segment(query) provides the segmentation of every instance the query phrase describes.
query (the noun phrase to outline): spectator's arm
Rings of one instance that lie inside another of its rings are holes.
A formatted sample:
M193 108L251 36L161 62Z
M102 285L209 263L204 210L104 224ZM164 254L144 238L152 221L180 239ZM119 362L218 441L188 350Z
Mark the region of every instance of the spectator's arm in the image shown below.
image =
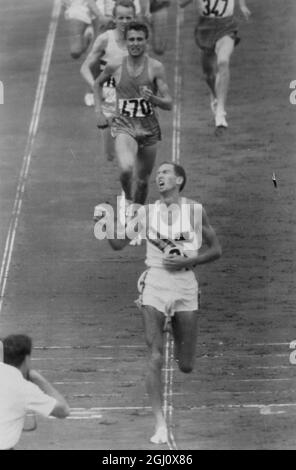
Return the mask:
M70 413L70 409L68 404L63 396L43 377L40 373L35 370L30 370L28 375L28 379L33 383L39 387L44 393L56 399L56 404L50 414L57 418L66 418Z

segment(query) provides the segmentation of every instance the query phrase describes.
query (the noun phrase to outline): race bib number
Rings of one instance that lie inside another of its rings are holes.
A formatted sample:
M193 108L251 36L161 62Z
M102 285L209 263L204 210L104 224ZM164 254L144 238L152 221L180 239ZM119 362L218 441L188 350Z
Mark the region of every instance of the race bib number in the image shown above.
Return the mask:
M208 17L219 17L219 18L233 15L234 7L234 0L200 0L202 12L202 15Z
M132 99L119 99L119 111L122 116L135 118L136 117L146 117L153 114L153 107L151 103L142 98L136 98Z
M103 98L105 103L111 103L115 105L116 103L116 83L114 79L114 78L111 77L108 81L104 83L103 88Z

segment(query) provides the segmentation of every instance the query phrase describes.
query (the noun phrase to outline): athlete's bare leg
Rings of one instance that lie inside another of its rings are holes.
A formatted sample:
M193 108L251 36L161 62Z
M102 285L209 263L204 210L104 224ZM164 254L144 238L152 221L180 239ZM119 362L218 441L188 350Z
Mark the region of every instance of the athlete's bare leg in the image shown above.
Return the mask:
M115 148L115 139L112 137L110 127L106 128L108 129L102 129L101 131L101 135L103 143L103 149L105 158L109 161L113 161L116 155Z
M130 135L122 133L117 135L115 139L115 149L120 169L120 180L122 188L125 194L126 199L132 200L132 184L134 167L135 167L136 158L138 151L138 145L135 139L133 139Z
M216 80L217 64L217 60L216 55L214 51L202 51L201 56L202 67L206 82L210 89L211 95L211 108L214 114L216 113L217 100L216 91Z
M156 157L157 149L157 144L154 145L142 147L139 148L138 155L136 161L136 189L134 198L134 202L140 204L144 204L148 193L148 187L149 179L153 169Z
M167 33L168 23L168 6L157 11L152 13L152 21L151 25L153 34L152 39L153 49L156 54L161 55L165 52L167 45L167 37L168 31Z
M152 409L155 419L155 433L150 440L154 443L165 443L167 440L167 427L164 416L162 406L162 382L161 378L163 361L163 341L164 314L150 306L144 306L142 309L144 321L144 326L146 342L148 347L148 370L146 380L146 385L148 394L151 401Z
M181 371L185 373L190 373L193 369L195 360L197 337L197 329L198 325L197 318L198 316L197 311L185 311L183 312L176 312L172 320L172 328L175 345L175 358Z
M234 49L234 39L229 36L225 36L218 41L216 45L217 67L216 84L215 84L217 100L216 122L216 126L219 126L220 121L223 122L223 118L225 115L225 107L229 85L230 75L229 65L230 63L230 59Z
M70 50L71 57L74 59L78 59L83 53L87 48L89 43L88 42L86 37L85 39L84 33L88 25L82 21L74 19L67 20L69 30Z
M216 90L215 86L216 82L216 75L217 69L216 56L215 52L207 51L202 51L201 55L203 74L204 72L206 82L208 85L210 89L212 94L216 97Z

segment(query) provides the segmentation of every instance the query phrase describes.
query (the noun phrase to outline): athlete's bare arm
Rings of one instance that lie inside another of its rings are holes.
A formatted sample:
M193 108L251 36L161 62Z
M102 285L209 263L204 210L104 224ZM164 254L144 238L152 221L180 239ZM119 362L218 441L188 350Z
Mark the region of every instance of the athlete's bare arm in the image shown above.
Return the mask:
M103 22L105 18L104 16L97 6L95 0L87 0L87 1L89 8L92 12L99 20Z
M115 76L117 71L121 68L121 63L117 63L111 64L112 63L107 64L105 68L97 78L95 81L93 89L94 92L95 110L97 121L97 128L105 128L109 126L108 121L104 115L102 111L102 102L103 104L102 89L104 84L110 77Z
M202 253L197 256L196 264L204 264L215 260L221 257L222 253L222 249L215 231L211 225L209 221L208 217L204 208L202 210L202 242L207 245L207 249Z
M171 110L173 102L169 92L169 89L166 80L165 70L163 65L159 61L149 58L149 73L152 79L156 82L159 95L154 95L151 89L146 89L143 93L143 97L146 101L150 101L153 105L165 110Z
M174 271L182 269L187 268L191 269L197 265L208 263L216 260L221 257L222 253L222 249L216 234L213 228L210 224L206 212L204 208L202 208L202 243L207 246L205 250L201 253L194 257L188 257L172 255L169 255L164 258L163 263L164 267L169 270ZM200 229L200 223L197 223L195 226L196 234ZM198 213L194 220L198 221Z
M108 40L105 34L102 34L97 37L93 45L91 50L87 56L81 67L80 71L82 76L91 88L94 88L95 80L91 71L92 67L98 63L100 59L104 54L105 50L107 46L107 42Z
M246 20L248 20L251 14L250 10L249 9L246 4L246 1L244 0L239 0L239 4L241 11L243 14Z

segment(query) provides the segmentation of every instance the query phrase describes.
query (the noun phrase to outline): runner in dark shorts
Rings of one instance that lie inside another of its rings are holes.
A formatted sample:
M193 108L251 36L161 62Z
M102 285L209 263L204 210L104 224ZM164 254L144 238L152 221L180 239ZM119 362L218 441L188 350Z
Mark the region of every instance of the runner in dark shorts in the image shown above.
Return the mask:
M132 137L138 143L139 147L143 147L150 146L157 144L161 139L161 131L158 120L155 115L150 117L140 118L130 118L122 116L118 116L113 119L112 123L111 132L113 137L116 138L117 135L124 133Z
M230 75L230 60L235 46L239 43L240 39L238 36L238 26L234 16L235 0L198 0L199 19L195 31L195 39L196 43L201 50L201 56L202 66L206 81L210 89L211 97L211 107L215 121L215 131L216 135L220 135L228 126L225 107L229 85ZM240 8L245 18L248 19L250 15L250 11L246 5L246 0L238 0ZM179 0L179 6L184 7L193 1L192 0Z
M216 20L218 19L212 18L200 17L198 24L197 24L194 32L196 44L203 50L211 51L215 51L217 41L225 36L228 36L234 39L236 45L240 42L240 38L238 36L238 25L236 21L233 16Z
M154 53L160 55L164 54L164 53L167 48L168 36L168 10L171 4L171 0L140 0L142 13L142 17L146 17L147 21L150 25L152 34L152 45Z

